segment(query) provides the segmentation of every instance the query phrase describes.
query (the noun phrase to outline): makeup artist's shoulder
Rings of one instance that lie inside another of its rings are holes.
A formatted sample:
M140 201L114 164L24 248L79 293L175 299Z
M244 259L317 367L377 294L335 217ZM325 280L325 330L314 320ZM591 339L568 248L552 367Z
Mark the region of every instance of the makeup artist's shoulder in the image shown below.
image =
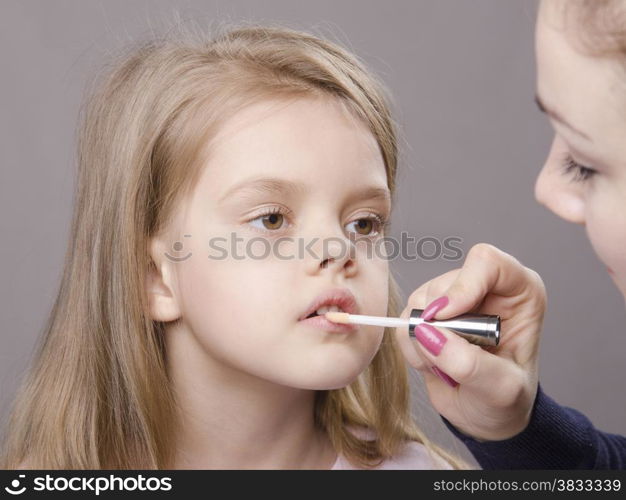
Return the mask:
M393 456L385 460L379 465L373 468L375 470L388 470L392 469L401 470L452 470L454 467L442 457L430 450L422 443L414 441L406 441L400 452ZM358 469L343 457L339 456L333 469Z

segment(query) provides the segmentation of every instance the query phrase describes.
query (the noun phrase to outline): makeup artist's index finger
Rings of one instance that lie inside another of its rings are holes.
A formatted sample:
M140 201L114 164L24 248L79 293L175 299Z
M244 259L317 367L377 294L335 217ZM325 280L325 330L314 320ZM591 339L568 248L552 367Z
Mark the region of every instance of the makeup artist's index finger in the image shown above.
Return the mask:
M435 319L444 319L464 313L472 310L480 304L488 294L510 297L521 294L527 286L530 278L527 269L514 257L489 244L478 244L470 249L464 264L460 271L448 289L443 294L449 298L449 305L436 314Z

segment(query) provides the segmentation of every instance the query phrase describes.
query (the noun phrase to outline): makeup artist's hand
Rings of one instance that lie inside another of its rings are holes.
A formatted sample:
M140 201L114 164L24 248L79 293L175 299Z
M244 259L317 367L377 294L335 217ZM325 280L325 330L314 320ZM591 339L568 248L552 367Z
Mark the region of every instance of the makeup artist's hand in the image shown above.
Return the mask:
M401 317L408 318L412 308L425 309L422 315L425 319L444 319L470 312L501 315L501 338L498 346L482 348L445 329L426 325L416 326L415 333L420 340L409 338L406 327L396 329L396 337L403 353L410 364L422 372L431 401L436 410L462 432L480 440L500 440L509 438L524 430L528 423L538 385L538 348L546 302L545 288L539 274L525 267L510 255L488 244L478 244L471 249L462 268L451 271L424 284L412 293Z

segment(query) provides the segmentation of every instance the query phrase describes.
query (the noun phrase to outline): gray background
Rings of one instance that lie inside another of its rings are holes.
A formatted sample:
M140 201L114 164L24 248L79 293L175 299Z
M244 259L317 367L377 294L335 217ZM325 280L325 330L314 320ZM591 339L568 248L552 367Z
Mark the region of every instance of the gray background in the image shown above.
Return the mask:
M337 40L359 55L385 81L394 96L396 117L403 130L403 155L392 235L404 230L415 236L461 237L464 252L477 242L489 242L512 254L543 276L550 296L540 359L542 385L555 400L583 411L602 430L626 434L626 415L620 365L626 348L624 301L593 253L582 228L563 222L533 201L533 184L550 144L551 128L533 104L535 71L533 52L534 2L491 0L316 1L302 2L271 0L255 1L5 1L0 2L0 159L0 218L2 241L0 249L0 311L3 328L0 355L0 417L4 419L18 379L23 374L58 287L69 230L74 170L74 133L79 104L85 82L107 52L152 29L158 31L177 16L203 25L226 21L275 21ZM406 295L423 282L462 263L441 260L395 261L395 272ZM467 457L466 452L427 406L416 408L423 426L440 442ZM416 394L425 393L417 378Z

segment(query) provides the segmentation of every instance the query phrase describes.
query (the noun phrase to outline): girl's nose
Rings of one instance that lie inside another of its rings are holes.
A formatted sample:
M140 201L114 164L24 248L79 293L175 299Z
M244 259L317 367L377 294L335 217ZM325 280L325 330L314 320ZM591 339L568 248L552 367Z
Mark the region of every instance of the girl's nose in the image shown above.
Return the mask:
M357 268L354 244L349 239L327 234L323 236L317 236L317 242L310 247L315 256L307 256L307 266L309 273L314 274L320 272L320 269L333 268L337 271L342 271L351 275L355 273Z

